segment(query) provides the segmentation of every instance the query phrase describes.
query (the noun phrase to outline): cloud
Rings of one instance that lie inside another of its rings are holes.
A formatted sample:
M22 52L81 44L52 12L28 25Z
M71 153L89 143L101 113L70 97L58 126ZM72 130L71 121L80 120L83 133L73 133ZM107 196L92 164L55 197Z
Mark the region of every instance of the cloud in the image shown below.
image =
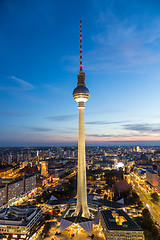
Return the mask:
M98 9L99 14L95 21L96 28L91 38L96 48L93 48L84 54L84 61L85 69L89 71L101 73L106 72L117 70L115 71L120 72L135 72L142 73L146 72L146 66L150 66L156 63L160 63L160 46L159 48L160 30L159 26L160 24L160 17L158 16L150 17L146 18L146 14L140 17L133 14L131 14L126 17L123 16L123 14L114 14L115 7L112 3L112 7L108 7L103 11ZM78 54L73 56L65 56L62 61L67 65L69 70L77 71L74 67L76 62L78 64Z
M157 18L153 19L149 24L149 27L138 28L138 24L136 19L120 19L116 16L110 11L106 12L101 12L101 17L99 21L98 25L103 26L103 30L99 33L93 36L92 35L92 40L98 43L99 47L96 55L96 50L91 51L88 56L88 58L91 58L91 65L89 68L94 69L96 64L97 70L99 66L101 70L105 70L105 68L112 70L115 69L125 71L134 68L138 68L146 65L150 65L154 63L159 61L160 54L151 46L160 39L160 32L159 27L160 17L157 21ZM96 57L96 63L92 57L93 53Z
M93 137L104 138L108 138L113 137L113 135L107 134L86 134L87 137Z
M41 132L48 132L53 130L54 129L40 127L27 127L30 131Z
M135 134L131 133L127 134L123 133L125 134L86 134L87 137L91 137L102 138L110 138L110 140L113 139L120 139L118 138L123 139L125 138L130 139L137 137L145 137L148 135L144 133L139 134Z
M7 85L9 86L0 86L0 90L5 91L26 91L33 90L34 88L34 86L30 83L22 79L18 78L14 76L12 76L8 79L12 80L10 84Z
M107 122L103 121L94 121L90 122L86 122L86 124L95 125L104 125L117 124L126 123L129 121L117 121L113 122L112 121L110 122L109 122L105 121Z
M124 129L129 130L141 132L160 132L160 124L126 124L128 125L124 125Z
M63 115L57 116L47 117L46 119L53 121L66 121L71 120L76 117L78 116L76 115L72 114L74 115Z
M14 76L11 76L11 79L15 80L16 82L20 84L21 88L24 90L30 90L34 89L34 86L28 82Z

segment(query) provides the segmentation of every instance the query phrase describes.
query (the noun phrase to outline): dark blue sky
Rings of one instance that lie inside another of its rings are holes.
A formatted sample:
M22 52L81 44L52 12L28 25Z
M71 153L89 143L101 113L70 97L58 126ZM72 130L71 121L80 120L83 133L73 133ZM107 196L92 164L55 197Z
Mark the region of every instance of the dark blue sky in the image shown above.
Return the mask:
M56 143L77 143L78 125L78 110L76 102L72 99L72 92L77 83L77 75L79 71L79 21L82 20L83 42L83 68L86 75L86 84L92 95L86 105L85 113L86 131L86 143L108 144L109 141L156 141L160 141L160 115L159 111L160 99L160 2L143 0L139 1L117 0L112 1L102 0L69 1L63 0L13 0L0 0L0 116L0 146L49 145Z

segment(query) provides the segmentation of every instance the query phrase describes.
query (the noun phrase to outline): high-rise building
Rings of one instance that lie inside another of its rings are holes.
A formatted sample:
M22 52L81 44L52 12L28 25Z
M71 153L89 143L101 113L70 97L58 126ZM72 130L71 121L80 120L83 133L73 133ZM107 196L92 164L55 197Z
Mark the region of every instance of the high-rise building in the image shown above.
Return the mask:
M84 118L84 110L85 106L84 104L89 98L90 94L88 89L85 85L85 74L82 69L82 39L81 20L80 23L80 71L78 75L77 74L78 81L77 86L74 90L73 93L73 97L76 102L78 102L79 116L79 124L78 145L78 168L77 189L77 203L75 213L77 216L82 209L82 216L88 218L90 214L88 209L87 200L87 196L86 175L86 167L85 146L85 139Z
M45 177L49 176L48 175L48 161L42 161L41 164L41 175Z
M8 165L12 165L12 154L10 152L10 155L8 157Z
M137 152L141 152L141 150L139 146L137 146Z
M6 186L0 187L0 206L8 202L9 201L13 201L17 198L24 194L24 193L28 193L32 191L32 190L36 188L36 175L29 175L26 177L21 177L10 183L7 183Z

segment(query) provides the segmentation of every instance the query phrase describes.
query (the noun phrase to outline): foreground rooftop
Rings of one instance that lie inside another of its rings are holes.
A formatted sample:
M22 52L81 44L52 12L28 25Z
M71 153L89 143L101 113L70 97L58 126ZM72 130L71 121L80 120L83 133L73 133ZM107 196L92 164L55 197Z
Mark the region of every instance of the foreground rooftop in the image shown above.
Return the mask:
M114 230L131 231L142 231L142 229L138 226L136 222L135 222L122 210L104 210L106 211L101 211L102 216L104 220L108 230Z

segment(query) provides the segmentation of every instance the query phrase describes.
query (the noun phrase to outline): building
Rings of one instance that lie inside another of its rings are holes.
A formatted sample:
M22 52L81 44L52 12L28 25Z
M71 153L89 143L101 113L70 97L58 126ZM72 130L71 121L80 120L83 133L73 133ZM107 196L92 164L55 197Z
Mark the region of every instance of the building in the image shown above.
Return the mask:
M25 193L29 192L36 188L36 175L29 175L25 177L21 177L17 179L16 180L11 182L0 188L0 206L4 205L6 203L11 200L13 200Z
M113 189L115 198L119 199L120 198L129 196L131 192L131 185L126 182L128 181L124 180L122 180L117 182L113 185Z
M1 206L6 203L6 187L0 187L0 206Z
M95 161L93 164L92 168L95 169L101 168L101 169L105 170L109 169L107 170L111 170L115 169L115 162L110 160L106 161L108 160L104 160L103 162L101 161Z
M125 179L127 183L130 184L131 183L131 179L128 166L127 165L126 163L125 165L125 171L123 175L124 181Z
M25 178L25 192L29 192L36 188L36 175L32 175Z
M0 170L0 178L6 178L6 176L9 176L7 175L12 174L13 170L13 168L11 167L7 167L7 168Z
M78 166L77 187L77 203L75 212L75 216L78 215L81 210L82 210L82 216L86 218L88 218L90 215L88 208L87 201L87 195L86 174L86 165L85 144L85 139L84 118L84 110L85 106L84 104L89 98L90 94L88 89L85 85L85 74L82 69L82 39L81 20L80 23L80 71L78 75L77 74L78 81L77 86L74 90L73 93L73 97L76 102L78 102L79 116L79 124L78 145Z
M55 171L52 175L52 178L58 179L59 178L64 174L66 173L66 170L59 170Z
M49 176L48 175L48 161L42 161L41 164L41 175L45 177Z
M137 148L137 152L141 152L141 149L138 145Z
M146 179L149 184L153 187L158 187L158 175L155 171L151 170L147 170L146 173Z
M40 221L42 217L42 213L41 209L37 207L21 206L11 206L13 207L3 209L0 213L0 239L4 239L11 240L16 239L16 240L20 239L22 240L29 239L33 234L41 225L40 226Z
M106 211L101 211L100 220L101 225L103 229L104 234L107 240L116 240L114 239L121 240L126 240L124 239L131 240L143 240L143 231L127 214L122 210L104 210Z
M8 195L7 200L6 202L21 195L25 192L24 183L24 179L22 178L23 179L19 179L9 184L8 185Z

